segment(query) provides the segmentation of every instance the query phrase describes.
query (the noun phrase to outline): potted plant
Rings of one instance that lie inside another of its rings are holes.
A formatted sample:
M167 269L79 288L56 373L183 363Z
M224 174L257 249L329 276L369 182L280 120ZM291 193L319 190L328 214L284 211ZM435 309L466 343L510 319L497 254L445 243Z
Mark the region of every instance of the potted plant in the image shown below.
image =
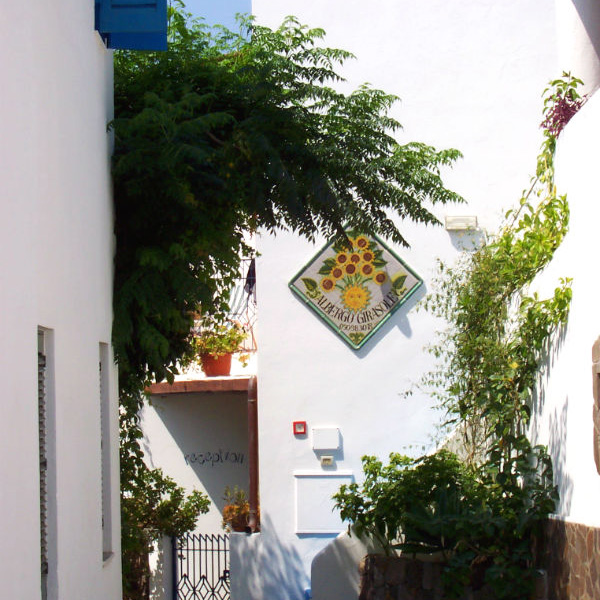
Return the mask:
M246 492L236 486L232 489L226 485L223 498L226 502L222 512L222 526L225 531L244 532L248 530L248 524L250 507ZM260 520L260 512L257 508L257 520Z
M248 335L239 324L231 321L220 321L203 319L201 328L194 338L193 342L195 353L205 374L209 376L225 376L230 374L232 355L240 350Z

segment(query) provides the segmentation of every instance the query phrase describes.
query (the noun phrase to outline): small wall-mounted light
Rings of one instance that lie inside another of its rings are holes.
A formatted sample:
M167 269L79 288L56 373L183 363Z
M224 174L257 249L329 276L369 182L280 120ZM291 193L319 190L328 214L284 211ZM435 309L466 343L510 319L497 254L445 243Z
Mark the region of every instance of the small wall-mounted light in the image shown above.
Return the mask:
M307 425L306 421L294 421L293 424L293 431L294 435L306 435L307 431Z
M323 467L329 466L333 466L334 462L334 457L331 455L322 455L320 458L320 462Z
M445 229L448 231L457 231L472 230L477 229L478 223L477 216L445 216Z

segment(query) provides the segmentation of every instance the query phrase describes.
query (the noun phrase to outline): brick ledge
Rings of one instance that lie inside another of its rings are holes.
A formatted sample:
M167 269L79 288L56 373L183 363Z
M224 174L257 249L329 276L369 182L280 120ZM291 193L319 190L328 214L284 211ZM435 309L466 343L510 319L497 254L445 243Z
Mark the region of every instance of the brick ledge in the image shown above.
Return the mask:
M149 386L146 391L153 395L162 395L197 393L232 392L247 392L250 377L246 376L241 377L214 377L196 380L176 381L172 384L166 382L156 383Z

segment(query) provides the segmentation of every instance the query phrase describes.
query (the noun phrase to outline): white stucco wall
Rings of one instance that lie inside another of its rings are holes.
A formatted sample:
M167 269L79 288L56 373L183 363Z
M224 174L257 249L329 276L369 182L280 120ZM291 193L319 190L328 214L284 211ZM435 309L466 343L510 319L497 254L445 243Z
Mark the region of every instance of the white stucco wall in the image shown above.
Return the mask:
M569 71L584 82L583 92L588 93L595 91L600 85L600 4L594 0L555 0L558 27L557 29L558 35L559 71Z
M351 598L358 598L360 591L360 563L367 554L380 553L384 551L372 540L366 539L343 532L315 556L312 562L311 575L312 596L313 600L347 600Z
M225 486L232 488L236 486L248 492L248 449L247 394L239 392L223 393L201 393L152 396L149 405L145 406L142 414L143 446L147 463L153 468L160 468L189 491L196 489L207 494L212 503L208 513L199 517L196 530L202 534L223 533L221 512L225 502L223 498Z
M358 58L346 63L343 72L347 79L345 89L350 90L365 81L401 98L392 113L405 126L398 139L402 142L416 140L442 147L457 147L465 156L464 161L448 175L448 183L465 196L485 227L494 227L501 208L515 199L526 184L536 156L540 137L536 134L542 107L541 94L549 79L557 75L557 51L554 8L551 2L536 0L462 0L450 3L443 0L377 0L373 2L330 0L253 0L252 9L259 22L272 26L278 26L286 15L296 15L303 24L325 28L327 45L352 51ZM463 215L463 209L454 209Z
M326 44L351 50L359 57L344 68L350 89L365 81L403 98L393 112L405 126L399 141L418 140L440 147L458 147L465 156L446 177L447 184L466 197L469 205L436 209L438 216L475 214L484 228L494 229L502 212L516 202L533 171L540 140L541 93L549 79L557 76L555 13L546 1L467 1L449 3L439 0L414 2L391 0L368 2L332 0L328 2L253 0L253 12L260 22L276 26L287 14L295 14L303 22L326 29ZM402 307L365 348L357 352L348 348L327 326L290 293L286 283L319 247L285 233L275 237L263 236L258 242L259 362L259 410L262 532L253 553L241 553L261 577L245 586L232 575L233 600L299 598L310 585L310 565L313 557L335 537L331 534L298 534L295 530L295 470L323 472L309 437L294 438L291 421L306 420L309 427L339 426L344 445L335 455L335 469L361 475L360 457L367 453L386 457L391 450L418 453L431 447L439 414L432 409L432 399L418 391L408 397L401 396L432 366L424 348L440 326L427 313L414 309L420 294ZM411 249L394 248L425 281L424 292L429 291L436 258L452 261L460 241L442 229L403 224Z
M195 393L152 395L141 413L141 425L144 435L142 442L146 462L150 468L159 468L189 492L199 490L207 495L211 503L208 512L199 516L194 533L223 535L222 514L225 486L236 487L248 492L249 459L248 454L248 407L247 392L205 392ZM150 559L151 575L150 592L152 600L171 600L174 594L173 585L173 571L172 538L164 537L157 545ZM192 374L187 372L186 377L191 378Z
M112 58L94 30L94 5L88 0L62 0L56 3L39 2L4 3L0 12L0 46L2 57L2 91L0 95L0 303L0 377L3 387L1 398L0 448L3 459L0 465L0 576L3 598L40 598L40 541L37 382L37 326L49 329L51 394L56 406L51 445L55 447L55 484L51 485L50 505L55 507L55 528L50 540L55 556L49 578L49 598L103 600L120 598L120 585L116 375L109 364L112 448L112 557L103 562L100 456L99 343L110 343L112 312L112 213L109 182L110 141L105 128L112 112Z
M557 513L560 518L596 527L600 526L600 479L593 458L593 432L592 409L593 404L592 345L600 334L600 314L598 307L600 284L595 265L597 232L600 215L599 193L596 172L600 154L600 96L597 92L572 120L561 134L556 160L556 182L559 193L566 193L571 211L569 231L553 262L540 279L539 286L547 295L560 277L572 277L573 298L567 327L555 344L552 355L549 380L545 381L538 402L534 424L535 440L548 445L553 461L556 481L559 487L560 501Z

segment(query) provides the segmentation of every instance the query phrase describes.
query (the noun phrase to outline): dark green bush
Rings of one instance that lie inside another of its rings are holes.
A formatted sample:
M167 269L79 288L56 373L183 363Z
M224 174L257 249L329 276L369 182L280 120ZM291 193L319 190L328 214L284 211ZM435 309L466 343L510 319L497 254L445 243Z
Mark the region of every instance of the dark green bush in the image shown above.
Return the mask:
M364 481L360 486L356 483L344 485L334 497L343 519L349 521L358 535L367 534L376 538L389 555L396 549L412 552L427 553L454 550L461 536L461 522L467 514L471 514L482 504L481 491L473 470L461 463L455 455L443 450L435 454L417 459L393 453L387 466L372 456L363 457Z
M364 483L344 485L334 497L343 519L349 522L351 532L376 539L389 555L399 550L408 554L442 552L447 562L444 577L445 590L448 597L460 597L467 585L478 587L487 584L498 599L518 600L528 597L533 585L533 570L532 540L544 518L553 510L556 496L552 481L551 463L543 449L530 447L498 474L490 461L477 467L465 465L456 455L444 450L429 456L413 459L397 454L391 454L388 466L371 456L363 457Z

